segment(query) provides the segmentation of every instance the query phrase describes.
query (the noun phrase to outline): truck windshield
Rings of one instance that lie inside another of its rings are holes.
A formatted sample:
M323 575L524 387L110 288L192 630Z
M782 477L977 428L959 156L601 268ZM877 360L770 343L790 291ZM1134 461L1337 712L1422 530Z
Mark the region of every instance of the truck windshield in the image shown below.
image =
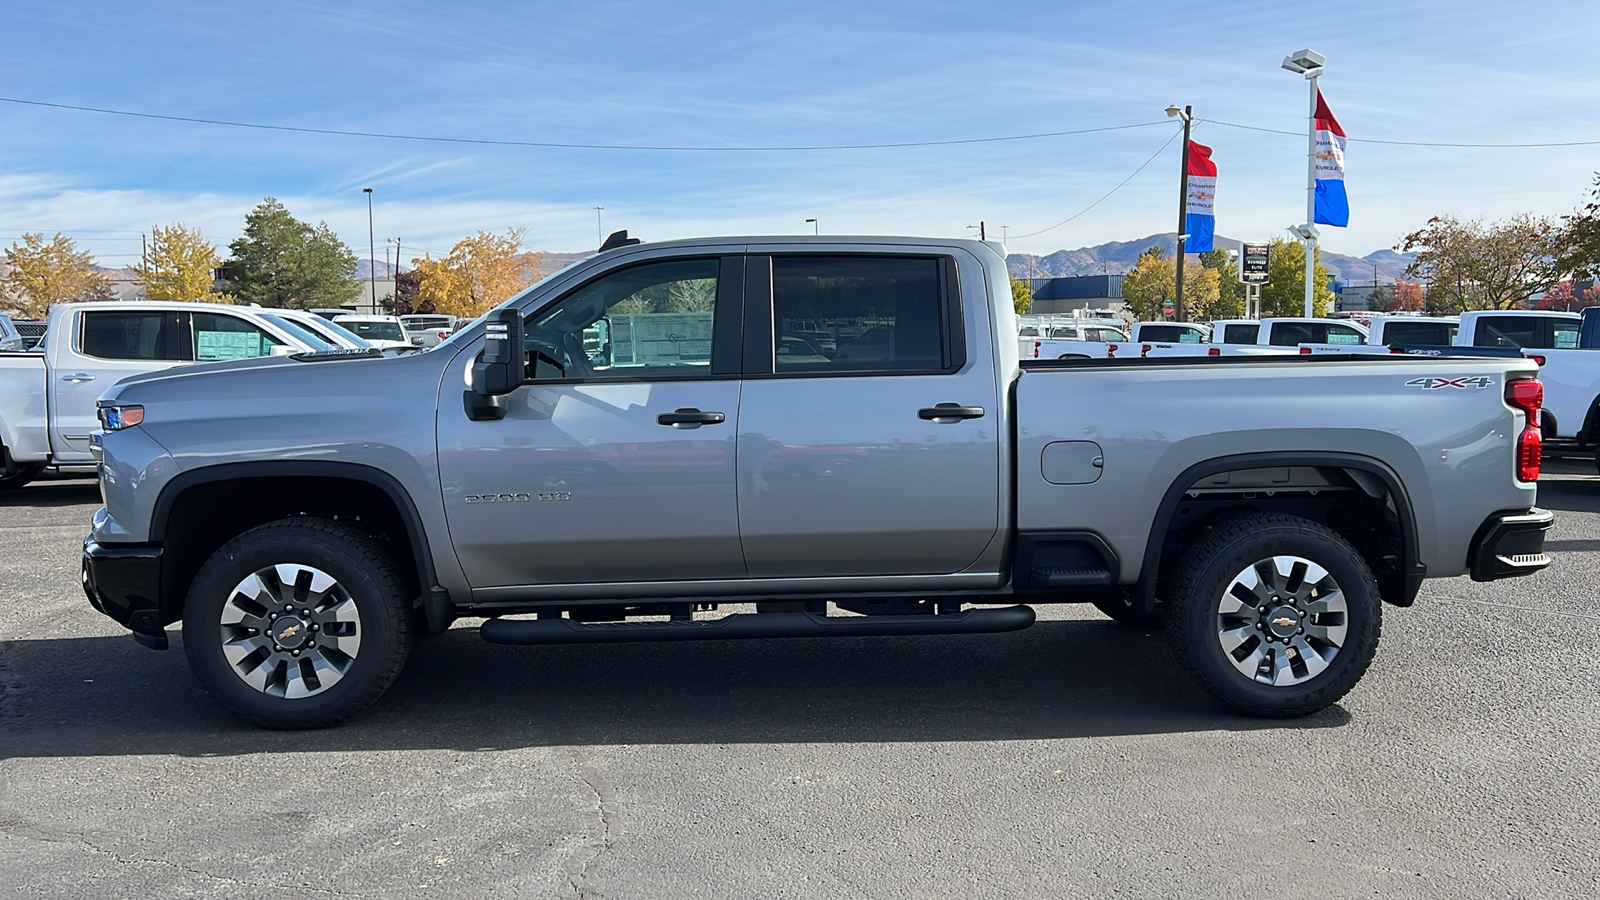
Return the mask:
M278 315L272 314L263 314L262 318L284 330L292 336L314 350L326 350L337 349L337 345L320 335L314 333L307 327Z

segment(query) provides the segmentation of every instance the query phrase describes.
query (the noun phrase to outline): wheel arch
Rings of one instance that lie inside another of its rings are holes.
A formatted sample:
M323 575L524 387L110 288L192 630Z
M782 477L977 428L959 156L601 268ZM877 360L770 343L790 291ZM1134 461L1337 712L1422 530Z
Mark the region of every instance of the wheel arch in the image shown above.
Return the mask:
M1399 557L1391 575L1377 577L1384 602L1403 607L1412 605L1427 569L1421 562L1416 513L1403 481L1394 469L1379 459L1361 454L1335 451L1301 452L1277 451L1225 456L1191 465L1175 478L1165 492L1151 526L1135 591L1147 609L1153 608L1163 572L1170 567L1183 548L1168 548L1167 538L1173 530L1175 517L1186 493L1200 480L1229 472L1251 469L1286 467L1333 468L1352 474L1353 480L1376 479L1394 505L1399 531Z
M286 460L219 464L185 471L164 485L153 507L150 540L163 546L160 606L164 624L179 619L189 585L205 560L223 544L244 531L269 521L301 515L360 519L367 530L390 541L416 605L424 611L429 631L444 630L453 616L448 594L438 583L425 525L410 495L393 475L368 465L338 461Z

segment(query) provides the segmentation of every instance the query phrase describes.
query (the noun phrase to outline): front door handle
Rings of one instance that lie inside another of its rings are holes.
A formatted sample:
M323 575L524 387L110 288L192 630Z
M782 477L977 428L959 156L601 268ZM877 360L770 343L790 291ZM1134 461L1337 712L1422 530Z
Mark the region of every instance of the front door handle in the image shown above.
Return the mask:
M70 383L80 383L95 380L95 375L84 373L76 373L63 376L61 380Z
M702 411L696 408L680 408L670 413L662 413L657 416L658 424L676 427L682 429L697 428L703 425L719 424L726 421L725 413L713 411Z
M985 415L984 407L972 406L965 406L954 403L939 403L933 407L919 409L918 418L925 420L958 419L969 419L980 418Z

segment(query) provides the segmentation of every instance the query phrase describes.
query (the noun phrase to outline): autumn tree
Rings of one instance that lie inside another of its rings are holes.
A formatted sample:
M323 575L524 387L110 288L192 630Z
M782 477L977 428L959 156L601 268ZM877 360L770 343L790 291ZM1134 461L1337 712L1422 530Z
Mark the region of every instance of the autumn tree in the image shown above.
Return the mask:
M1305 249L1302 243L1276 238L1270 243L1269 282L1263 286L1261 293L1261 313L1263 317L1282 316L1295 317L1304 315L1305 285ZM1334 297L1328 285L1328 271L1325 265L1315 261L1314 270L1313 316L1324 317L1333 309Z
M258 303L263 306L303 308L337 307L360 294L362 283L355 277L357 261L353 252L323 222L314 227L296 218L276 199L269 196L246 216L244 234L229 244L230 257L222 266L225 286L243 303Z
M9 270L0 284L0 301L30 318L43 318L52 304L67 302L115 299L110 281L96 271L92 254L77 249L73 241L60 233L48 240L40 233L24 233L20 240L4 250Z
M1014 308L1018 315L1026 314L1032 303L1032 286L1030 280L1012 278L1010 284Z
M1400 280L1392 287L1390 307L1391 311L1415 311L1423 309L1424 303L1424 292L1420 285L1414 281Z
M190 229L178 223L170 226L154 226L152 230L152 244L145 258L131 268L152 300L227 302L229 297L214 291L214 271L220 265L215 247L206 240L198 229Z
M1175 301L1176 258L1169 259L1160 247L1153 246L1142 253L1124 278L1122 289L1124 300L1140 320L1149 321L1166 318L1162 306ZM1218 271L1202 266L1185 266L1184 283L1184 304L1187 317L1196 320L1221 317L1220 277Z
M1581 278L1594 278L1600 275L1600 173L1597 173L1589 203L1573 214L1565 217L1556 239L1561 251L1555 264L1558 272Z
M512 228L502 236L481 231L456 243L446 257L436 261L428 257L412 260L419 284L416 300L418 304L430 302L437 313L466 318L477 317L537 281L542 275L543 254L523 249L524 228ZM666 301L677 311L695 311L702 305L708 310L714 297L691 296L694 288L686 286L679 292L684 294Z
M1406 273L1427 281L1430 298L1437 294L1436 305L1453 311L1517 309L1558 281L1561 236L1551 219L1525 214L1500 222L1462 221L1449 216L1434 216L1423 227L1404 237L1396 249L1417 254Z

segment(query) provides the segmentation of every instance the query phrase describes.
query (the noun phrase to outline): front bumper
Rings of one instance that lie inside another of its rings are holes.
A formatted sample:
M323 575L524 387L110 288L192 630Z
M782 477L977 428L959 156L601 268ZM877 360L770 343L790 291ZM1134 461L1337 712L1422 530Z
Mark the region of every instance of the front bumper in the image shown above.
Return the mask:
M155 649L167 649L168 642L161 618L159 605L162 548L158 545L121 544L101 545L91 537L85 540L82 553L82 583L89 601L93 607L131 630L140 644Z
M1550 511L1534 507L1524 512L1495 514L1479 530L1471 551L1471 578L1475 581L1487 581L1529 575L1546 568L1553 559L1543 551L1545 535L1555 518Z

